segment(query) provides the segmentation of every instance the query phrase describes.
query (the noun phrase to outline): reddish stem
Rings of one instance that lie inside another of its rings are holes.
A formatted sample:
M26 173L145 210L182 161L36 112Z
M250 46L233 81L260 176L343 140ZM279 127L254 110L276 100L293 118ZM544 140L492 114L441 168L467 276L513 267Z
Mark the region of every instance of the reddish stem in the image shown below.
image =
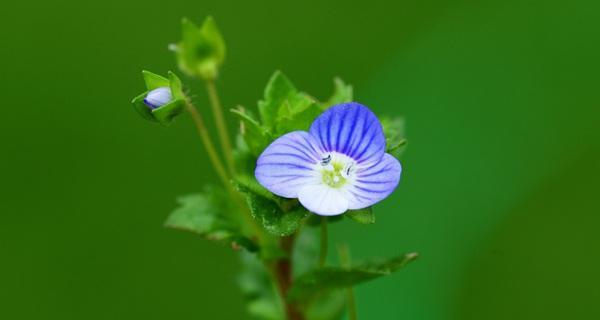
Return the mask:
M304 316L300 311L295 304L291 303L288 298L288 293L293 281L292 268L292 255L295 238L293 234L292 236L282 238L281 243L282 249L287 253L287 257L278 260L275 265L275 275L276 273L278 287L284 304L286 314L288 320L304 320Z

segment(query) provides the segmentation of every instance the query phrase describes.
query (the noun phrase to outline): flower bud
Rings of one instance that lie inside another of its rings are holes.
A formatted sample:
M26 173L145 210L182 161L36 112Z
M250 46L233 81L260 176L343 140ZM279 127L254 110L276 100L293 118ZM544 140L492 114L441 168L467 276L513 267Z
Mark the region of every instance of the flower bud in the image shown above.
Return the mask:
M172 101L172 95L170 87L159 87L149 92L144 99L144 103L151 109L155 109L160 107Z

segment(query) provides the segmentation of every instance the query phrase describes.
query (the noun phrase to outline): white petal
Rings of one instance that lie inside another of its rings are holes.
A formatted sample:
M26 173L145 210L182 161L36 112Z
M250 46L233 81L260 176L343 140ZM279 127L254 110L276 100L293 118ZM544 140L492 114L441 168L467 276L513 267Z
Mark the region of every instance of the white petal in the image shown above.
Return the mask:
M348 210L348 201L339 189L335 189L323 184L316 184L303 187L298 194L298 198L301 204L310 211L319 215L328 216L332 216L341 214Z

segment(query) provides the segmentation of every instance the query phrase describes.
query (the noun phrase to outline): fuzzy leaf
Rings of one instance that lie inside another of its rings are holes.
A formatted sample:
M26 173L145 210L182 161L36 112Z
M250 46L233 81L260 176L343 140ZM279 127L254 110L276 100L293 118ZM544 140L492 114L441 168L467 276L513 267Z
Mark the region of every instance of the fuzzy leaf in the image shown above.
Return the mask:
M315 297L331 290L345 288L380 277L388 275L396 271L417 258L418 254L414 253L410 253L398 257L379 262L365 264L351 268L327 267L315 270L300 276L295 282L289 293L290 299L304 303L308 302Z
M165 222L165 226L171 228L193 232L207 239L237 246L241 246L251 251L255 251L258 249L255 243L242 235L238 223L233 217L236 209L224 195L224 191L219 188L206 188L203 193L193 194L182 196L177 199L179 206L173 211Z
M236 181L236 186L245 196L251 212L254 218L258 220L266 230L270 233L281 237L290 235L297 231L305 217L310 214L307 210L295 202L281 198L274 199L272 193L255 192L252 187L240 183Z
M331 97L325 102L321 105L322 109L326 109L334 105L353 101L353 88L351 85L347 84L340 78L334 78L334 91Z
M373 212L372 207L356 210L350 210L343 215L359 223L364 224L371 224L375 223L375 216Z

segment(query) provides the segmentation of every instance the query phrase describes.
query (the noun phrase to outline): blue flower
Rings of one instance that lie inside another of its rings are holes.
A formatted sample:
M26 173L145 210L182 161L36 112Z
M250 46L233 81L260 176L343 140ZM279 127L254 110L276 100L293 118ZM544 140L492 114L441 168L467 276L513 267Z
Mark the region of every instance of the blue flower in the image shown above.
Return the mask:
M301 204L311 212L325 216L339 215L349 210L366 208L386 198L398 185L401 172L401 164L394 157L386 153L386 141L381 124L375 115L365 106L353 102L333 106L318 117L312 124L308 132L296 131L285 134L270 144L258 158L255 175L260 184L276 195L287 198L298 198Z
M170 87L158 87L148 93L144 99L144 103L151 109L155 109L160 107L172 101L172 95Z

